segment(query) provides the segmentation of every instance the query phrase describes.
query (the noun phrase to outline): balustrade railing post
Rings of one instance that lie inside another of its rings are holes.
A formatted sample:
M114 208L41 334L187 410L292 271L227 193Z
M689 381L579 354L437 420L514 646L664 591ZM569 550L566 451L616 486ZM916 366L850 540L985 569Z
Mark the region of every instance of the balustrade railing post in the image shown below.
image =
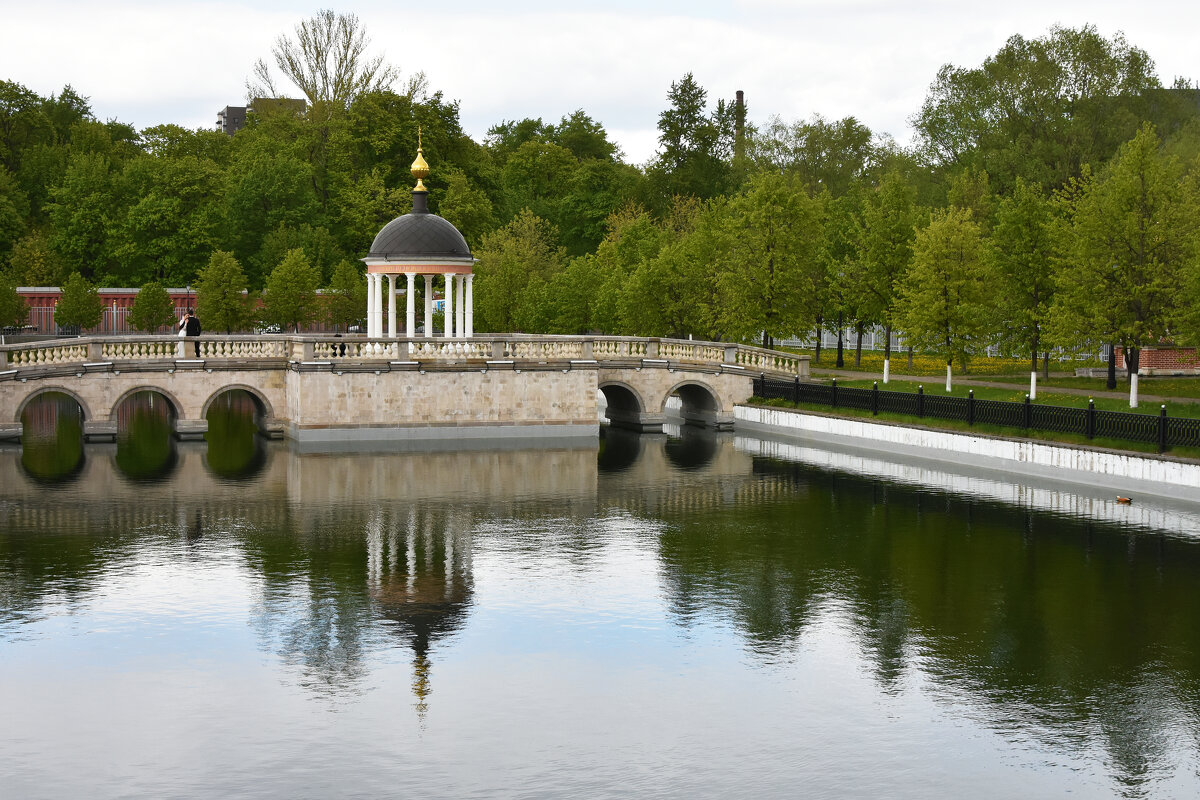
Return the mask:
M1167 413L1165 403L1160 408L1160 414L1158 420L1157 432L1158 446L1158 453L1164 453L1167 449Z
M586 360L594 360L594 339L589 338L582 341L581 355L581 359Z
M1024 399L1024 406L1023 427L1026 429L1030 428L1032 423L1032 408L1029 394L1027 393Z
M874 381L872 391L872 413L874 416L878 416L879 404L879 396L878 381Z
M1088 407L1086 415L1085 433L1088 439L1094 438L1096 431L1096 411L1093 398L1089 398Z
M8 363L8 355L7 351L0 350L0 369L6 368Z
M726 345L724 349L723 363L732 364L736 364L737 362L738 345Z
M311 340L305 340L302 344L302 361L311 361L315 360L314 342Z
M832 379L831 396L831 405L834 409L838 407L837 386L836 377Z
M651 359L659 358L659 339L649 339L646 343L645 357Z
M917 392L917 416L920 418L924 416L924 398L923 385L919 385Z
M505 356L505 341L499 339L492 342L492 360L503 360Z
M973 426L975 419L975 401L973 389L970 389L968 393L967 420L969 426Z
M100 362L103 358L103 344L93 339L89 339L87 346L87 359L92 362Z

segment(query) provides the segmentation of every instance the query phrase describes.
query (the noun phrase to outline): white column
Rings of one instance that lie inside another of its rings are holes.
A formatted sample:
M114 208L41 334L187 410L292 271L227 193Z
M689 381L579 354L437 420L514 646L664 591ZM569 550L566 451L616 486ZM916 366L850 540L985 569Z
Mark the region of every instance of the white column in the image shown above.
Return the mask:
M465 309L465 322L464 335L469 338L473 336L473 273L465 275L466 286Z
M375 290L373 296L373 311L374 323L371 334L373 338L378 338L382 336L382 297L383 293L382 284L382 275L378 273L374 274L375 284Z
M395 289L395 274L388 274L388 338L397 338L396 310Z
M374 308L375 280L375 274L369 272L367 275L368 288L367 299L367 336L371 338L374 334L375 314Z
M414 338L416 325L415 318L415 273L406 273L407 282L406 295L406 336L409 338Z
M452 338L454 334L453 292L454 284L452 273L445 273L444 310L444 325L446 338Z
M424 328L426 337L431 337L434 335L433 328L433 275L424 275L425 290L424 293Z
M464 300L465 284L466 275L459 275L456 279L457 286L456 311L456 330L459 337L465 336L465 316L464 312L465 306Z

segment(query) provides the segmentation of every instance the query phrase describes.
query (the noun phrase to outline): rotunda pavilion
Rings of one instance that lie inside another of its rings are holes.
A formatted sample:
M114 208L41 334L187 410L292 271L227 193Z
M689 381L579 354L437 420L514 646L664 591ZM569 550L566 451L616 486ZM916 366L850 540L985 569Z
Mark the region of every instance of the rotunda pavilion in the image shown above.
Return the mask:
M396 281L402 274L406 280L406 303L405 336L412 338L416 336L415 288L417 275L424 278L424 336L433 336L434 278L441 276L444 282L444 336L448 338L465 338L473 336L473 270L475 261L463 236L452 223L428 211L428 192L422 181L430 172L419 144L416 158L411 166L411 172L418 181L412 193L413 201L412 211L389 222L375 237L368 255L361 260L367 265L367 335L371 338L397 338ZM384 333L384 295L387 299L387 333Z

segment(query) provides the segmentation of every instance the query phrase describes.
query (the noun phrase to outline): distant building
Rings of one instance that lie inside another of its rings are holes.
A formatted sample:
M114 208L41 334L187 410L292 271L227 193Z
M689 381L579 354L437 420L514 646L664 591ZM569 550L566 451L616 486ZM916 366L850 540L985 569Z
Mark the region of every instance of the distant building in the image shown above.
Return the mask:
M302 114L307 110L307 103L304 99L282 98L254 98L249 106L228 106L217 112L216 129L228 135L232 135L245 126L248 114L261 113L272 113L280 111L286 111L297 115Z

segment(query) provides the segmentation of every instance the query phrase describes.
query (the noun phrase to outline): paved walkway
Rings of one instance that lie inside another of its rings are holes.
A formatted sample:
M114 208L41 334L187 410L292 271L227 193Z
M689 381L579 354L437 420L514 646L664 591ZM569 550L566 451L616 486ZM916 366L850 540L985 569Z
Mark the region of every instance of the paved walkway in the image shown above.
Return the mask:
M1048 393L1064 394L1088 397L1128 400L1129 391L1110 391L1048 386L1043 387L1039 377L1039 388ZM881 380L881 373L810 366L812 376L833 377L849 380ZM1021 384L998 382L972 376L962 376L954 375L953 380L954 385L965 385L969 387L983 387L1013 390L1021 390ZM893 372L888 376L891 380L919 382L929 386L944 386L944 376L911 376ZM1166 397L1138 392L1139 403L1190 402L1200 402L1200 398ZM1065 375L1056 375L1052 372L1052 377L1068 377ZM1023 386L1028 386L1027 380Z

